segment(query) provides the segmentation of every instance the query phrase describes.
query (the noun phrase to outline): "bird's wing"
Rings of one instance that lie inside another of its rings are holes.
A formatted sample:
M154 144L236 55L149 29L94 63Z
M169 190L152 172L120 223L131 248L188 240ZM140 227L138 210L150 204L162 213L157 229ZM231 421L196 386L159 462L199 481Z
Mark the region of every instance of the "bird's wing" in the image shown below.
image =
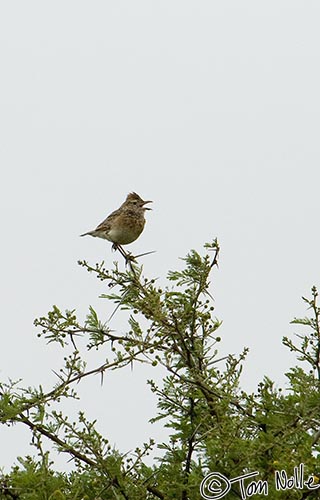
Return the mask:
M95 230L106 230L110 229L112 223L117 216L120 215L121 211L122 210L118 209L113 212L97 226Z

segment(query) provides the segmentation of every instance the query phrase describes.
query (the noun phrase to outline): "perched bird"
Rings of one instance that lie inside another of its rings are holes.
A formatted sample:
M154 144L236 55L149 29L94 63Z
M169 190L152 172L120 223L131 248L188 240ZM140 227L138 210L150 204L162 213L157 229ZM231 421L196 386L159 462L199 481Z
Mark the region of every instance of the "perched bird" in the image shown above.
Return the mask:
M148 208L144 206L152 201L143 201L138 194L134 192L128 194L126 200L118 209L113 212L93 230L83 234L81 236L89 235L95 237L99 237L107 240L113 243L113 249L120 249L122 245L126 245L131 243L137 239L143 231L146 221L144 216L145 210L152 210Z

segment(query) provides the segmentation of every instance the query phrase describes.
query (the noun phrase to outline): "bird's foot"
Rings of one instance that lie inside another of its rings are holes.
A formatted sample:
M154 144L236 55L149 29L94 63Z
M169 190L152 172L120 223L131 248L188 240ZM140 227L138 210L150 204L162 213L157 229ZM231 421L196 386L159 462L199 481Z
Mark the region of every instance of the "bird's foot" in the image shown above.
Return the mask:
M120 244L114 243L112 246L113 251L118 250L124 258L126 263L126 265L131 263L132 262L136 262L136 259L140 257L154 253L155 253L155 251L151 251L136 255L132 255L132 253L128 252L126 252Z
M120 244L115 243L112 245L112 249L114 250L118 250L124 258L126 263L127 264L131 262L135 262L135 256L133 256L130 252L126 252Z

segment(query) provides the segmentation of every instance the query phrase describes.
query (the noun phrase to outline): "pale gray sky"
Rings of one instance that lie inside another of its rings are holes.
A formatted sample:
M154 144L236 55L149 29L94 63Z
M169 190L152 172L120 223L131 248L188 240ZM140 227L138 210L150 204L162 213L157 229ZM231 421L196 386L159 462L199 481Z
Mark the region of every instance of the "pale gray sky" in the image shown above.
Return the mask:
M63 352L38 340L32 324L35 317L45 314L53 304L78 310L82 318L90 303L106 316L106 304L97 297L104 291L103 285L76 265L78 259L114 261L109 244L99 239L79 238L79 234L93 227L121 203L128 192L133 190L155 202L144 233L131 247L135 254L156 249L157 253L144 259L146 275L160 276L179 265L179 257L217 236L222 246L220 269L213 274L216 315L223 320L221 353L239 353L245 345L251 348L243 375L243 387L252 391L265 373L281 385L294 357L282 347L281 338L294 332L289 320L306 312L300 298L315 284L320 285L319 254L320 66L319 2L287 0L249 1L128 0L118 1L0 2L0 149L2 176L0 198L2 219L1 274L2 339L0 380L23 378L25 385L41 383L48 388L55 379L50 369L58 369ZM154 414L154 400L143 380L152 374L138 368L112 374L101 388L98 378L87 382L79 388L91 418L98 417L100 428L121 451L133 448L151 436L162 436L161 428L145 424ZM0 465L11 466L16 456L27 452L29 435L16 427L0 429Z

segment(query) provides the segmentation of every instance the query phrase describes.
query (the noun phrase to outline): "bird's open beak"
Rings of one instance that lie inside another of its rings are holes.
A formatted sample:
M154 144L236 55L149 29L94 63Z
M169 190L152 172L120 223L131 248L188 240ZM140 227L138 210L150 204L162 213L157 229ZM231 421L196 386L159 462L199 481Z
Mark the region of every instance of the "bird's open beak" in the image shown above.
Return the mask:
M151 200L147 200L149 201L144 201L143 204L143 206L149 203L150 203L154 202ZM152 210L152 209L148 207L144 207L146 211L147 210Z

